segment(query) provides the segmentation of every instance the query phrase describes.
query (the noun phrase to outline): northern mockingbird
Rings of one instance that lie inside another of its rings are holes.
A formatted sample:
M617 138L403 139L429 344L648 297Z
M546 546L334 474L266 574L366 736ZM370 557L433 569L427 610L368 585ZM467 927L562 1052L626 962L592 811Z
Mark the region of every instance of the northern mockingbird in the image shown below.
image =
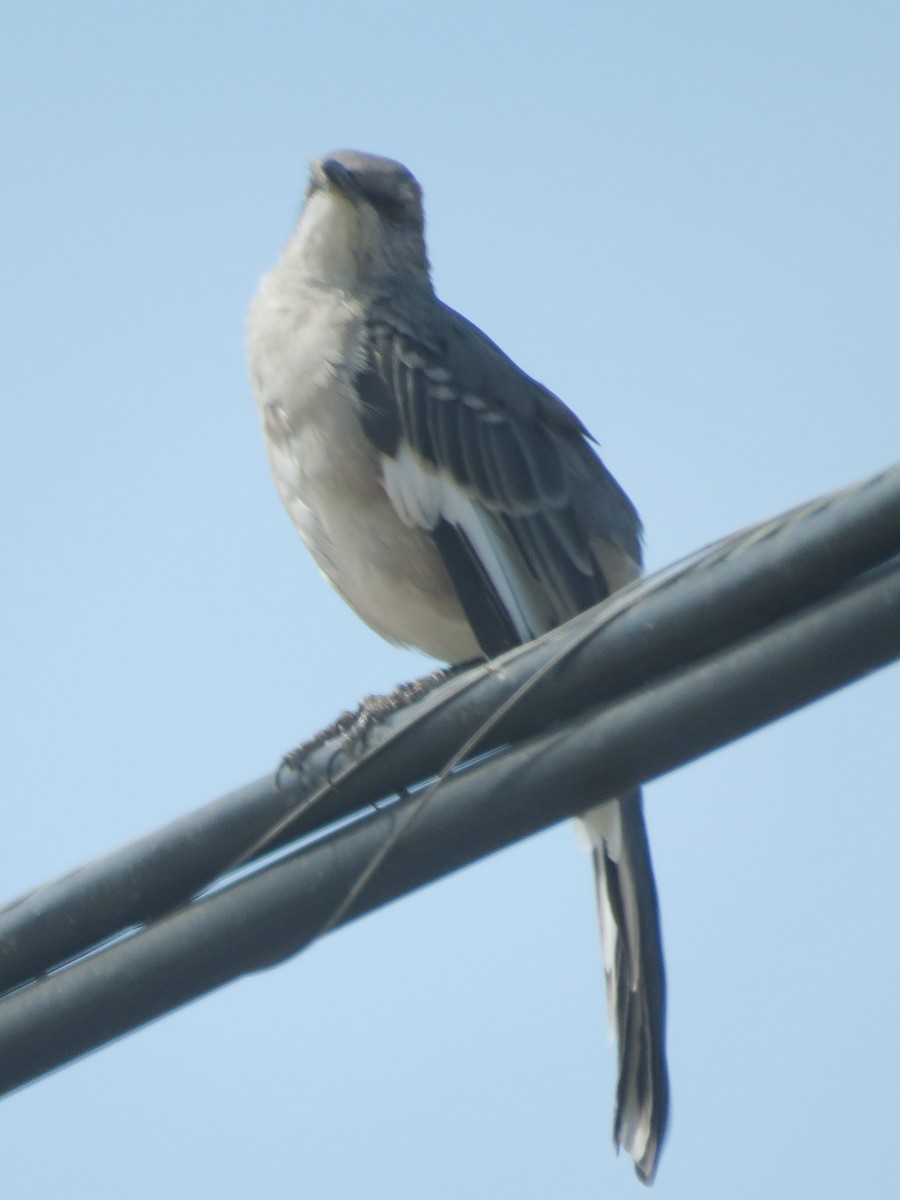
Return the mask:
M640 521L630 501L594 452L586 427L556 396L523 372L483 332L437 299L430 279L420 185L402 164L372 155L344 150L313 162L304 209L279 263L261 282L249 314L249 362L271 467L283 504L323 573L355 611L381 636L453 664L496 655L555 627L635 578L641 569ZM668 1086L665 1052L665 983L657 900L639 792L584 813L596 875L611 1027L618 1039L618 1078L613 1139L632 1155L640 1179L652 1182L667 1122Z

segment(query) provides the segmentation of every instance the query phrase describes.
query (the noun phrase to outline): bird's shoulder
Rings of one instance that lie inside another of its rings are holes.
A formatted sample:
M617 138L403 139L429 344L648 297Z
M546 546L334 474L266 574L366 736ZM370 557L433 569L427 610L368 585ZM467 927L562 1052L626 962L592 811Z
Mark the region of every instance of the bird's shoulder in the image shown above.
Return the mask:
M542 427L547 431L576 441L594 439L582 422L555 394L524 371L476 325L428 292L413 296L408 294L380 296L367 310L367 323L371 346L382 367L392 365L420 371L428 382L468 397L471 404L480 401L488 412Z
M591 436L576 415L546 388L524 372L486 334L428 292L417 295L408 289L403 294L382 296L367 307L365 362L354 378L362 429L396 474L403 475L404 494L425 493L433 499L435 472L446 474L480 507L514 523L550 520L552 513L582 529L577 538L601 536L620 548L635 562L640 561L640 522L633 505L594 451ZM406 502L402 511L411 513L415 505ZM568 530L560 527L556 536L564 539Z

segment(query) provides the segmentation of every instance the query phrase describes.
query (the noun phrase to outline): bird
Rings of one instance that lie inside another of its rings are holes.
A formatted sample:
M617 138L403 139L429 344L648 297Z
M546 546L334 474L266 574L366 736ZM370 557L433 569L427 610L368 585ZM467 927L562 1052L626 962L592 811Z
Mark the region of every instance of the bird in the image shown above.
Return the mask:
M248 364L271 471L283 505L322 573L357 614L380 636L451 665L487 660L545 633L634 580L641 572L643 527L631 501L601 461L587 427L561 400L520 368L476 326L438 299L430 277L421 186L405 165L378 155L341 149L311 162L304 206L276 266L262 278L250 307L247 325ZM653 1183L668 1121L669 1085L666 1052L666 990L659 908L639 790L591 809L579 818L593 855L611 1035L618 1041L618 1067L612 1141L630 1153L640 1180Z

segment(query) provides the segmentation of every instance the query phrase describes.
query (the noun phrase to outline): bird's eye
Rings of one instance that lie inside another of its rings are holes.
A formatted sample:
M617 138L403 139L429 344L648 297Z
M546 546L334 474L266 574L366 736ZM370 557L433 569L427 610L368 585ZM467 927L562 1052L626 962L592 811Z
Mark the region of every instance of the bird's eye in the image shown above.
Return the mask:
M406 215L406 206L403 201L393 196L382 194L373 194L370 198L373 206L388 222L394 225L398 225L402 223Z

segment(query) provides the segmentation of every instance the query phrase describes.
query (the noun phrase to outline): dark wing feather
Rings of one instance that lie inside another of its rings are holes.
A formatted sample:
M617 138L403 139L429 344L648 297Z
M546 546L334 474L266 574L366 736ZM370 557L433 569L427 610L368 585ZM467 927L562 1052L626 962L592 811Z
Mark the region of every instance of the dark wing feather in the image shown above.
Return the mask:
M503 652L518 641L517 631L508 609L494 587L481 559L464 531L445 520L441 520L430 533L457 591L457 595L479 645L486 656L491 658Z
M368 329L369 362L356 378L366 432L388 461L396 465L403 450L406 494L421 489L421 503L403 517L422 524L430 531L485 653L491 655L547 630L604 598L611 591L598 548L607 543L632 559L639 560L639 522L631 504L590 447L586 430L559 400L526 375L472 325L432 300L431 307L442 319L423 325L387 302L373 309ZM511 590L524 598L525 615L502 622L477 619L480 606L493 613L509 606L498 572L508 576ZM468 500L465 520L448 500L448 484ZM482 553L485 537L496 551L497 560L491 564ZM410 481L411 471L419 471L422 478ZM482 530L470 528L476 518Z

